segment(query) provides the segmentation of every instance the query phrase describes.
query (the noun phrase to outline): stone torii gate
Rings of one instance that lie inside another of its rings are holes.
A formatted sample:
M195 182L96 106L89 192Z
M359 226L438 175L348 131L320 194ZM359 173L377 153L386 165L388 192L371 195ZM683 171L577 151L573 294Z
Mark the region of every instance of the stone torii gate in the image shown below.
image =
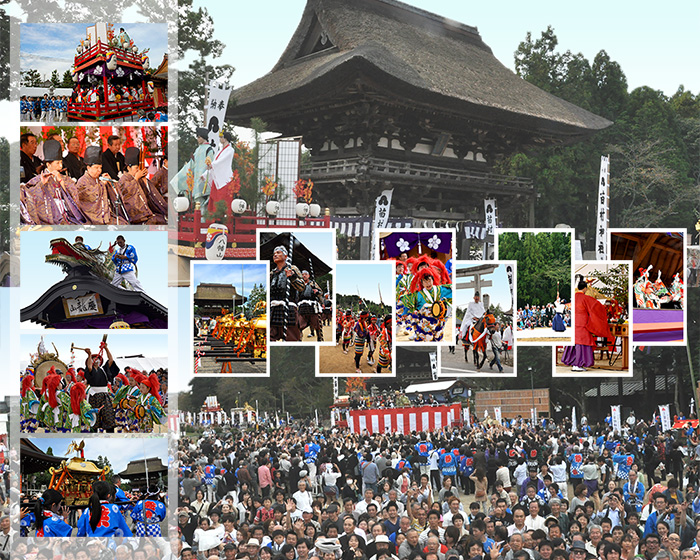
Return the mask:
M482 276L493 274L499 265L488 264L484 264L464 269L456 269L456 275L457 279L466 279L466 282L458 282L455 289L474 289L480 293L485 309L488 309L490 302L490 298L488 294L483 294L482 291L483 288L491 287L493 284L491 280L482 279Z

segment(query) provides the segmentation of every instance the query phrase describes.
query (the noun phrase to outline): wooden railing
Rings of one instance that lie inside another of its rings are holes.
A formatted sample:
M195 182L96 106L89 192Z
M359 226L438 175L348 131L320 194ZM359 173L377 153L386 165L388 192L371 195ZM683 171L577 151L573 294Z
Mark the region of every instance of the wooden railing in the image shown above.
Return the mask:
M497 187L525 192L529 192L534 190L532 179L528 178L475 171L466 169L462 170L446 167L391 160L383 158L370 158L362 161L359 157L353 157L326 161L316 161L304 164L301 170L301 175L310 178L317 183L330 182L353 175L358 175L366 171L371 177L397 181L434 183L458 186L468 184L477 185L485 187Z

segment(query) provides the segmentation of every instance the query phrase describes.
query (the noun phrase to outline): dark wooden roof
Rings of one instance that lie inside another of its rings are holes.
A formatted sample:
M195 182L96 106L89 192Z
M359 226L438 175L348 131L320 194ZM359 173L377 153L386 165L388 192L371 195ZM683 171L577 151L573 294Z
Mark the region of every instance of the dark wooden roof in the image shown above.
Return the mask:
M48 455L42 451L29 439L25 438L21 438L20 443L20 453L21 473L25 475L34 473L47 471L50 467L57 467L67 458Z
M309 270L309 260L313 263L314 278L317 278L326 274L332 270L330 266L323 262L294 236L292 263L301 270ZM275 234L266 232L261 234L259 250L259 259L270 261L273 268L272 260L275 247L280 246L289 247L290 233Z
M228 304L232 303L234 296L237 301L244 301L245 298L238 294L235 287L230 284L206 283L201 283L197 285L194 297L195 302L203 300L216 301L224 302Z
M662 273L662 280L667 287L673 282L673 276L679 272L682 279L685 275L683 264L684 252L684 240L679 237L679 233L651 232L616 232L612 229L610 240L610 259L615 260L629 260L633 262L633 277L635 281L640 275L639 268L647 268L651 263L653 267L649 273L650 281L656 281L659 269Z
M164 466L161 459L157 457L152 457L145 460L140 460L130 461L127 466L122 472L118 473L120 477L128 479L141 478L145 478L147 469L149 477L167 472L167 466Z
M610 126L611 122L552 95L521 79L497 60L476 29L393 0L308 0L301 22L277 64L268 74L234 92L235 105L229 107L228 118L238 124L246 124L251 117L263 117L274 130L277 114L293 111L294 107L323 101L361 77L375 86L379 83L393 99L470 118L506 125L560 139L574 140Z
M96 319L107 316L108 308L112 304L118 316L125 316L131 313L136 313L146 318L145 322L137 324L132 324L132 328L136 327L155 328L167 328L168 313L167 308L143 292L128 290L113 286L108 282L78 268L68 273L65 279L53 285L33 303L20 310L20 321L30 321L47 327L62 328L71 328L72 324L89 319L82 318L74 319L66 319L61 298L73 298L85 295L89 293L99 293L102 299L104 315L97 316Z

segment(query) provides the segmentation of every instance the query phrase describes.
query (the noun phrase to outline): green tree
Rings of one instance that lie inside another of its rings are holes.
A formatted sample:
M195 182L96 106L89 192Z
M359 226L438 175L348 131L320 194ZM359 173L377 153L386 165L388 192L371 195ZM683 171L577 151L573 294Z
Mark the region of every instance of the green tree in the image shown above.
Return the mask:
M179 17L178 48L179 57L195 57L186 70L178 72L178 90L180 102L178 106L180 136L178 140L178 154L181 164L187 161L196 148L196 128L203 125L207 81L217 80L226 83L230 81L234 68L229 65L213 65L212 60L220 57L225 47L221 41L213 39L214 23L206 8L193 9L193 0L180 0L178 9Z
M31 70L21 72L21 85L25 87L40 87L42 83L41 74L35 69L29 69Z
M63 75L62 80L59 87L66 88L73 88L74 82L73 84L72 75L70 71L71 70L66 70Z
M267 294L264 284L260 284L254 286L249 295L247 301L244 306L246 318L251 319L253 316L256 305L260 302L266 302ZM259 310L257 314L261 314Z
M61 86L62 81L59 77L58 70L54 69L49 80L49 81L51 85L54 89Z

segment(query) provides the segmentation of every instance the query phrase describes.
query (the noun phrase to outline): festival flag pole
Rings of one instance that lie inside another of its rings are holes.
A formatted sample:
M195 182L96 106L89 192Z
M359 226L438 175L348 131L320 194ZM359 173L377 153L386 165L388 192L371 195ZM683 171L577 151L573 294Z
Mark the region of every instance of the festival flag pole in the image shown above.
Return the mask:
M291 283L289 277L286 278L285 295L285 313L283 327L283 340L286 341L287 337L287 330L289 321L289 317L290 313L289 306ZM293 242L293 236L290 232L289 237L289 243L288 254L286 260L286 266L289 266L291 269L292 264Z

